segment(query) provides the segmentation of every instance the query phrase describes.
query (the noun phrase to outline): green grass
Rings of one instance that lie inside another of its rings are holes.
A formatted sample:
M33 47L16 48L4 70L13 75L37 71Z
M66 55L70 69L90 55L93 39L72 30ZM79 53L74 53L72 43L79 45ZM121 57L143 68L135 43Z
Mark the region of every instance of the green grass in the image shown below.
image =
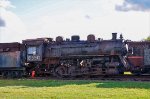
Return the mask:
M67 81L59 80L30 80L24 79L26 80L20 79L22 80L0 80L0 99L46 99L44 98L51 99L150 99L150 82L129 82L101 81L93 81L79 80L81 81L73 80L72 81L66 80Z

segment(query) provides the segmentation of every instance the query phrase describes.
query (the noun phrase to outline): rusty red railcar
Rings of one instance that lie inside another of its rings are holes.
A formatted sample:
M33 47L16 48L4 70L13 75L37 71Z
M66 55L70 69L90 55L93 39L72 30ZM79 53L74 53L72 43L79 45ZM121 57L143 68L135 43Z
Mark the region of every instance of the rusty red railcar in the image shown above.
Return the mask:
M127 42L128 46L128 56L127 54L130 64L131 64L130 68L131 67L130 71L134 71L132 72L140 74L142 73L143 74L147 73L145 74L150 74L150 42L148 41L129 41Z

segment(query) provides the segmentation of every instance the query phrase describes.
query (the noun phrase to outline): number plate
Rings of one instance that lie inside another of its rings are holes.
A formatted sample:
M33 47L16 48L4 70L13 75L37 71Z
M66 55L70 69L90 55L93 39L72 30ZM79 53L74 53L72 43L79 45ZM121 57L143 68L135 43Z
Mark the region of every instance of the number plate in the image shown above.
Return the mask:
M27 61L42 61L41 56L37 55L28 55L27 57Z

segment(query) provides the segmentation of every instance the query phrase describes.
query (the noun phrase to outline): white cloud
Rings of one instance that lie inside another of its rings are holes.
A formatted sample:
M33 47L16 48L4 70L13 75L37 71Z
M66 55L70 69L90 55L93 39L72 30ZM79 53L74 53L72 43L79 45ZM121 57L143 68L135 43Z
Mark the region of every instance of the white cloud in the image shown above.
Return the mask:
M11 4L8 0L1 0L0 3L0 17L2 20L4 24L4 25L0 27L0 42L14 42L21 41L23 39L26 32L25 26L21 20L17 15L10 11L5 8L12 7L14 6L12 5Z
M26 35L25 32L26 34L26 29L23 23L18 16L17 16L13 13L9 11L7 11L4 9L2 10L1 11L1 16L4 20L6 24L5 27L1 27L0 30L0 41L3 42L12 42L21 41L24 37Z
M47 10L52 8L48 8L47 6L43 6L39 11L37 9L35 16L34 14L34 18L29 16L31 15L25 16L29 18L23 20L26 22L28 29L28 34L26 31L25 27L23 23L17 15L5 9L2 16L6 23L7 28L1 28L0 35L2 36L0 40L1 41L20 41L23 39L29 38L46 37L52 37L54 38L59 35L64 37L65 38L70 38L71 35L75 35L76 34L81 36L81 39L86 39L87 34L95 34L97 38L111 39L111 34L112 32L116 32L123 33L124 38L126 39L139 40L148 36L150 31L149 26L149 17L148 13L142 12L134 12L132 11L127 13L115 11L115 5L123 4L123 0L87 0L86 1L82 0L78 0L71 2L66 1L68 0L63 0L68 2L67 4L63 3L64 5L55 3L56 9L51 10ZM7 39L10 38L12 39Z
M16 7L12 5L10 1L6 0L0 0L0 7L4 8L8 8L12 7L14 8Z
M39 18L34 25L31 26L30 30L38 36L46 36L55 37L59 35L69 38L72 35L76 34L81 36L81 38L86 39L87 34L95 34L97 38L98 37L108 39L112 38L111 37L111 33L114 32L124 33L125 39L140 40L148 36L149 28L149 24L148 20L149 16L148 13L140 12L130 12L126 13L120 12L115 11L115 6L116 4L120 4L124 1L120 0L96 0L96 2L91 2L93 1L89 0L90 1L85 4L83 2L78 5L72 6L73 7L65 12L65 10L61 10L61 14L57 14L53 15L53 11L51 15L44 15ZM87 14L90 18L88 19L86 18Z

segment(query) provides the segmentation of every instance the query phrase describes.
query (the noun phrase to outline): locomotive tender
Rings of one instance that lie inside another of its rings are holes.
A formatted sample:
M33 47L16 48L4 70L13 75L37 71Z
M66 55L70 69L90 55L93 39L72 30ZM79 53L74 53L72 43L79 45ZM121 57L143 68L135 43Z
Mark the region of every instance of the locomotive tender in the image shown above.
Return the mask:
M64 40L61 36L56 37L56 39L54 42L52 38L46 38L30 39L24 40L23 39L22 44L16 43L0 44L0 72L2 76L10 76L17 77L25 74L26 75L31 75L31 71L35 71L37 77L38 76L51 75L59 77L70 77L88 75L86 76L99 75L119 75L124 73L124 71L130 71L134 73L141 73L142 70L144 66L142 63L143 58L138 58L141 62L140 66L135 65L133 60L137 59L137 57L132 57L132 55L128 54L127 50L126 45L131 43L124 41L122 36L121 34L119 39L117 39L117 33L112 33L112 39L108 40L104 40L100 39L96 40L94 35L91 35L93 34L87 36L87 40L80 40L79 36L75 35L71 37L71 40L69 39ZM128 48L130 52L133 53L132 48L134 46L132 46ZM15 45L18 44L18 46Z
M5 77L9 76L10 77L21 77L23 75L25 68L22 66L21 61L21 53L20 48L21 50L21 44L16 42L12 43L0 43L0 75L4 76Z

